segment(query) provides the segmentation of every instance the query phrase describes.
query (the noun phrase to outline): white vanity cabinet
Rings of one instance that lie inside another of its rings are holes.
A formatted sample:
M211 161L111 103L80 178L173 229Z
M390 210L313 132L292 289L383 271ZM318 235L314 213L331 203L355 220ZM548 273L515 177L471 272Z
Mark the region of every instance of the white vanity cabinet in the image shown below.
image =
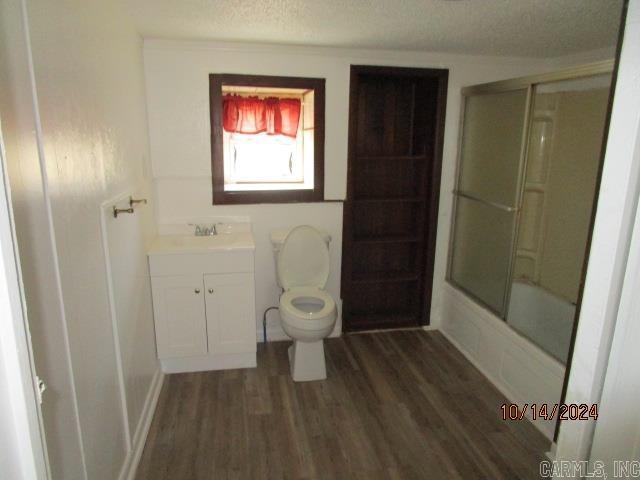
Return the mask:
M164 372L168 373L235 368L256 367L256 332L253 241L249 233L245 241L236 241L235 248L229 246L230 238L208 238L192 237L197 240L175 236L158 237L149 251L149 266L151 278L157 351Z
M157 351L159 358L166 358L204 355L208 353L207 331L203 281L202 275L173 275L152 278L152 289Z
M207 341L208 351L224 354L239 353L256 350L256 330L253 288L254 277L252 273L236 273L232 274L204 275Z

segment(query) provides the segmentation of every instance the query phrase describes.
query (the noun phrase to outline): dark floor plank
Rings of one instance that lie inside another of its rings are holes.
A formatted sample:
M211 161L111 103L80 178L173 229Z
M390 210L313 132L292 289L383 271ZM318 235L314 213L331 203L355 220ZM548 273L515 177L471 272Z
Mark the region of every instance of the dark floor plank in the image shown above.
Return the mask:
M293 383L289 375L287 353L289 342L272 343L258 347L258 368L254 369L167 375L137 474L137 480L282 479L527 479L538 478L538 466L550 444L529 422L505 422L500 419L500 404L507 401L440 333L416 330L350 335L325 341L328 380L320 382Z

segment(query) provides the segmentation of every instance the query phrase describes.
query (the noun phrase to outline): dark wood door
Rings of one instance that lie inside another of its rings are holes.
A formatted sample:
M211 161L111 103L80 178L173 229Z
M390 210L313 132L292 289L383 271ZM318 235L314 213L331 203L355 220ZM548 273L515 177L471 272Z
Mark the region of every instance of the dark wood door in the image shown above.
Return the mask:
M429 323L442 151L448 70L361 66L351 66L349 138L348 183L344 214L342 282L343 322L346 331L424 325Z

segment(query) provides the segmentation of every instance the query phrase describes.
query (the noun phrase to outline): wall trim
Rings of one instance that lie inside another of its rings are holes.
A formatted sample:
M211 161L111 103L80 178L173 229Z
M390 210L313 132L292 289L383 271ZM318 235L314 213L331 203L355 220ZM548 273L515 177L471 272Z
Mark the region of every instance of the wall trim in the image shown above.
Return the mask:
M145 49L172 49L176 50L237 52L248 53L267 53L344 58L356 57L364 59L371 58L381 61L399 65L415 62L415 57L429 62L434 66L446 65L451 59L480 64L490 61L507 66L523 64L536 61L545 62L544 57L527 57L456 53L434 51L366 48L332 47L255 42L243 42L204 40L171 39L158 37L147 37L143 39Z
M257 365L256 351L250 352L200 355L201 356L165 358L160 359L161 370L166 374L230 369L251 368L255 368Z
M134 480L137 469L146 443L146 441L155 412L164 380L164 375L159 367L155 373L151 383L139 422L132 440L132 446L128 452L124 462L118 480Z
M130 451L132 447L132 437L129 425L130 420L128 409L124 373L120 343L117 314L111 267L106 218L109 213L109 207L122 202L130 196L133 192L127 192L116 196L100 204L100 216L101 236L103 252L108 300L115 354L117 375L125 436L126 451Z

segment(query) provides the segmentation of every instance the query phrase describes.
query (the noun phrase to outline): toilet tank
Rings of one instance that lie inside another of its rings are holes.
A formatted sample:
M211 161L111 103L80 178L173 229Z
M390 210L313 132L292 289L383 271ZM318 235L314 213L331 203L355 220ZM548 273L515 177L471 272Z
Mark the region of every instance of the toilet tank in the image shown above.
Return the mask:
M270 238L274 252L274 258L277 258L277 255L285 240L288 234L293 227L290 228L273 230L270 234ZM314 227L318 231L325 241L328 247L331 241L331 235L327 232L325 230Z
M270 238L274 254L274 261L277 262L277 258L281 248L288 234L293 227L290 228L273 230L270 234ZM314 227L320 234L324 240L328 248L331 241L331 235L325 230ZM277 282L279 286L282 286L279 278L277 278ZM277 268L276 269L276 277L278 277Z

